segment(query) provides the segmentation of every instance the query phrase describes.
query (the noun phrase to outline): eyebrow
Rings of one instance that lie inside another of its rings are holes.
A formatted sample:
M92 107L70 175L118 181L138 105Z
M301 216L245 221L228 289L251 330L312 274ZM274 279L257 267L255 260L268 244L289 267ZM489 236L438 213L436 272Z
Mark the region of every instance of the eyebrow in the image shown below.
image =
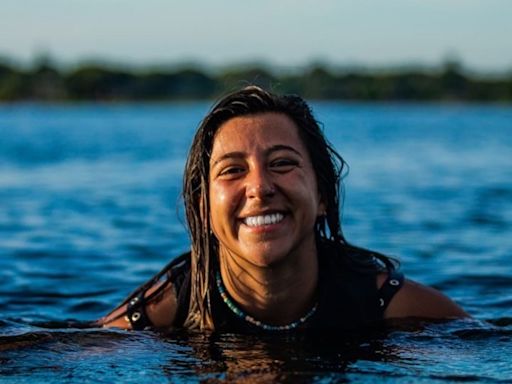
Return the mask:
M283 150L290 151L294 153L302 158L302 154L294 148L290 146L282 144L278 144L272 146L265 150L265 154L268 155L274 152ZM213 161L212 166L214 166L220 162L227 159L237 159L245 157L245 153L238 151L229 152L224 154L218 158Z

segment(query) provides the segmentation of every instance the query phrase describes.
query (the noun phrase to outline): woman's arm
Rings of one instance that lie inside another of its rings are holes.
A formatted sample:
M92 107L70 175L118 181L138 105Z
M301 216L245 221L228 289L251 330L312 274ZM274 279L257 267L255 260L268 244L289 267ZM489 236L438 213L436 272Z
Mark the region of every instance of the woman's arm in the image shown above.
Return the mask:
M439 319L451 319L469 317L469 315L459 306L449 298L440 292L430 287L425 286L411 280L406 279L403 286L394 296L384 313L384 319L412 317ZM387 273L378 275L378 287L382 286L387 277Z
M152 327L158 330L167 330L171 328L177 311L177 302L175 290L172 284L168 283L161 291L153 297L150 296L165 284L165 282L159 282L147 290L144 295L145 298L149 298L145 304L145 310ZM133 329L127 315L127 303L117 308L107 315L101 318L97 321L98 325L104 327L114 327L124 329Z

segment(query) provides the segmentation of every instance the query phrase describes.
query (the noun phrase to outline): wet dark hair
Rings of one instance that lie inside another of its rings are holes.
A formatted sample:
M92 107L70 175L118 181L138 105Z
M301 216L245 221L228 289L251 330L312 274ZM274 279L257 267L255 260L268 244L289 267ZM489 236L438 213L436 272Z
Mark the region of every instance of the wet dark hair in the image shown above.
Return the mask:
M194 137L187 161L184 174L183 193L187 222L190 233L192 245L191 274L191 294L189 312L185 326L191 328L212 328L210 308L210 286L214 279L214 267L217 255L218 243L212 231L209 215L209 172L211 155L216 133L224 123L235 117L268 113L277 113L284 114L294 122L298 129L299 135L308 152L316 178L320 197L326 207L326 214L317 219L314 230L318 241L328 242L356 252L341 252L348 255L360 255L354 261L366 266L375 266L374 259L379 259L391 269L390 261L384 256L349 245L343 236L340 219L340 200L343 195L342 176L347 164L326 139L308 104L301 97L294 95L277 95L255 86L249 86L224 97L216 103L201 123Z

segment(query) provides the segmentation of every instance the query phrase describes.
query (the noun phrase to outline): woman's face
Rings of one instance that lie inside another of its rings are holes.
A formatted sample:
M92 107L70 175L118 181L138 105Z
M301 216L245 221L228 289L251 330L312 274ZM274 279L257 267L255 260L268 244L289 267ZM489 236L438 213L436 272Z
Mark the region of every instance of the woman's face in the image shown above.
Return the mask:
M221 256L227 252L234 257L238 257L251 264L262 267L270 266L286 259L314 249L315 240L314 227L317 217L325 212L325 208L319 196L316 179L308 153L298 134L298 129L293 121L284 114L274 113L264 113L233 118L222 124L215 136L210 163L209 180L210 219L213 231L219 242Z

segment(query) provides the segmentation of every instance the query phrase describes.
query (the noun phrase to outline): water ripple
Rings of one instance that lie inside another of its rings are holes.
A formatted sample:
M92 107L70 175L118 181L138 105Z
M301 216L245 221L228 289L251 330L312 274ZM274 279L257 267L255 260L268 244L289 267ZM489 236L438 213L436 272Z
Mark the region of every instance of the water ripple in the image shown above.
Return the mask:
M319 119L325 122L327 136L352 167L346 182L344 230L350 242L399 257L408 276L441 289L482 322L416 323L366 335L272 338L231 335L162 334L94 329L88 321L100 317L175 256L190 247L182 212L176 215L187 148L206 104L57 106L15 105L0 109L0 120L3 124L0 145L0 331L0 374L13 382L220 382L224 381L309 382L495 382L511 380L512 277L510 258L512 247L512 137L510 133L511 107L493 106L318 104Z

